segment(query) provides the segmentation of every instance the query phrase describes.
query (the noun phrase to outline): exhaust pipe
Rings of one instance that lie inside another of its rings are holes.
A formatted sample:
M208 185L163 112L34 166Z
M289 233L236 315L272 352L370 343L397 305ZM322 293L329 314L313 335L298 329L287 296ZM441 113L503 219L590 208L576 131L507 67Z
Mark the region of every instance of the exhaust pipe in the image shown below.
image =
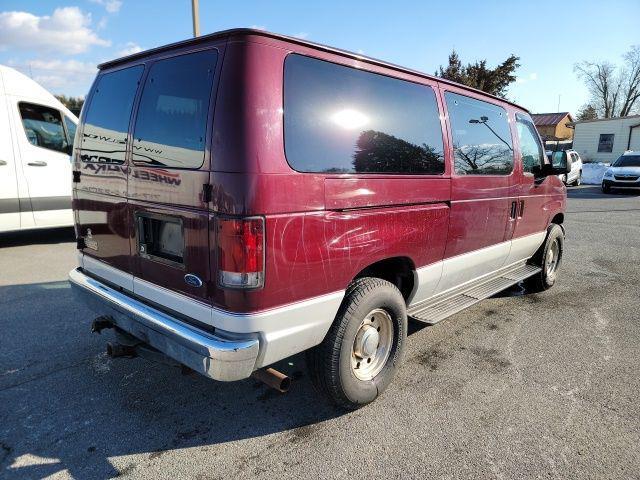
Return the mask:
M114 328L113 322L111 318L106 316L100 316L93 320L91 327L91 332L100 334L101 330L107 329Z
M132 358L137 356L137 352L135 346L121 344L119 343L107 343L106 347L106 351L107 355L113 358L120 357L127 357Z
M268 386L282 393L286 392L290 389L291 380L288 376L272 368L268 368L257 370L252 373L252 377L262 382Z

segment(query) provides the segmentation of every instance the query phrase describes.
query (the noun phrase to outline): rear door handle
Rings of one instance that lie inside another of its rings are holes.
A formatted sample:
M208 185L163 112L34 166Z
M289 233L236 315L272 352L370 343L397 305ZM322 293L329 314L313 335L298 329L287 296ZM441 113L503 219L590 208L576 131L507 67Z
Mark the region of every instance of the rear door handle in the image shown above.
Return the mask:
M32 162L28 162L28 165L31 166L36 166L38 167L47 166L47 162L43 161L34 161Z
M517 202L515 201L513 201L511 205L511 209L510 216L511 219L515 219L517 215Z

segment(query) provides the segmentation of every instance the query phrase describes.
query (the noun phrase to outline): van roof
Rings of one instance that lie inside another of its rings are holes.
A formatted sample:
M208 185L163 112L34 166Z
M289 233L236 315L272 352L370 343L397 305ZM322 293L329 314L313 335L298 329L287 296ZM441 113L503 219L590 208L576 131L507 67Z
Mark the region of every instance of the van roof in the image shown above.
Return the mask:
M346 57L403 72L434 80L459 87L509 104L528 112L528 109L508 100L487 93L477 89L448 80L377 59L352 52L296 38L257 29L245 28L235 28L204 35L158 47L106 62L97 66L100 70L146 57L150 55L190 45L196 45L216 39L235 36L254 35L277 39L322 51L339 54Z
M51 93L34 80L15 69L5 65L0 64L0 95L12 95L17 96L26 101L35 101L47 106L61 110L75 122L78 122L77 117L70 111ZM4 91L1 89L4 84Z

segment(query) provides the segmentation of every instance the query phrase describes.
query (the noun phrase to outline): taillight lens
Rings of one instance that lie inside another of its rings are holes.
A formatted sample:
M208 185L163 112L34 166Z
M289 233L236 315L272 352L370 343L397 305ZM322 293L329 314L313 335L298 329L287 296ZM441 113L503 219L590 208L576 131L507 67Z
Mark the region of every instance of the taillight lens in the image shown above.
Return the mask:
M246 289L263 287L264 281L264 219L260 217L242 218L219 218L217 222L217 249L219 286L229 288L241 288Z

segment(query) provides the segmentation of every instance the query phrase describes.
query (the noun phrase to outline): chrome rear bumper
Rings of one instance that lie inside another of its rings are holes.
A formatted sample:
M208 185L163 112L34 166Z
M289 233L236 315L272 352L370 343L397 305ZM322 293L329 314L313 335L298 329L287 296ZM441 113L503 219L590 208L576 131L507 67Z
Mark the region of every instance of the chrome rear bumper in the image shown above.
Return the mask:
M259 340L255 338L232 340L200 330L164 312L152 307L85 274L82 269L78 268L69 272L69 280L75 293L98 314L110 316L118 327L177 361L202 374L216 380L225 381L238 380L249 377L254 370L259 351Z

